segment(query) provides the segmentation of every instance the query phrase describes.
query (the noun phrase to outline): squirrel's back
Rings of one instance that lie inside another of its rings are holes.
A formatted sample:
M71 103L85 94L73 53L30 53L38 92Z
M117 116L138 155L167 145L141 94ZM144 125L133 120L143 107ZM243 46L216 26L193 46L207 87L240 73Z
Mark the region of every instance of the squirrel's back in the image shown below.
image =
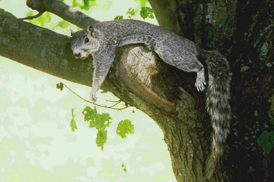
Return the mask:
M194 42L182 37L175 33L169 30L162 27L145 22L137 20L127 19L123 19L119 20L105 21L93 25L93 27L103 33L104 37L101 43L105 43L111 41L115 38L121 39L119 38L129 37L132 35L149 36L153 38L155 42L160 42L164 41L166 46L170 48L174 53L178 54L178 57L186 57L186 54L190 60L195 59L198 55L197 47Z
M163 35L158 39L168 36L164 34L168 33L169 35L176 34L171 31L166 31L167 29L154 25L149 23L136 20L126 19L122 19L120 20L116 20L100 22L92 26L94 27L94 28L102 31L106 35L123 37L132 35L137 34L151 35L152 36L156 34Z

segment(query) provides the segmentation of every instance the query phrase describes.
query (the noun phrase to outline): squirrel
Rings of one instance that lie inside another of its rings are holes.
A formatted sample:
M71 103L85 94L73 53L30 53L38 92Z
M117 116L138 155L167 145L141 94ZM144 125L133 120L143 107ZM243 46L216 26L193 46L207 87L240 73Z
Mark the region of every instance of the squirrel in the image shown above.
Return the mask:
M196 72L197 74L195 85L198 91L204 91L206 83L204 65L198 60L198 56L202 57L207 65L208 69L208 82L206 100L206 108L211 117L211 121L215 132L213 136L213 141L211 155L207 163L206 174L206 178L211 178L217 164L224 151L225 142L230 131L231 108L229 103L230 95L230 88L231 74L229 70L229 64L226 58L217 51L209 51L198 48L194 42L182 37L171 31L164 28L141 21L129 19L115 20L102 22L91 25L86 29L75 32L71 30L71 36L70 43L73 53L76 58L83 59L93 54L94 59L93 63L94 69L91 97L93 101L97 101L96 93L107 75L115 57L115 52L118 47L131 44L144 44L150 50L154 50L164 62L186 72Z

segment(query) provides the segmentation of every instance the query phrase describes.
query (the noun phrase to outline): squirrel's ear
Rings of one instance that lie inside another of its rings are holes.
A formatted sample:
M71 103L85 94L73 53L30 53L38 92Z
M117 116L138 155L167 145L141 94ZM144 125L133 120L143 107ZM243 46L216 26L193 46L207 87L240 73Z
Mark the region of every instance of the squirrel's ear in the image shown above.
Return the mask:
M95 36L94 27L91 25L87 28L91 36L95 38Z
M75 32L71 29L70 28L71 34L72 37Z

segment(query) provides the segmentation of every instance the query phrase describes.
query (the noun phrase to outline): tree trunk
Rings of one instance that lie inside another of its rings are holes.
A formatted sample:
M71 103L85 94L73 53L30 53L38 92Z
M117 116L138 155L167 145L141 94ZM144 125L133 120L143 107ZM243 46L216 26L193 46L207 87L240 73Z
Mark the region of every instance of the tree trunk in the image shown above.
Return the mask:
M272 46L273 38L273 12L274 2L268 0L260 1L220 1L216 0L206 1L191 1L165 0L161 1L149 0L155 10L155 14L160 24L194 41L202 48L217 49L227 56L230 63L233 76L231 93L232 97L231 102L233 117L230 136L227 141L230 147L230 151L227 156L228 161L221 162L210 181L269 181L273 180L273 164L272 160L273 150L267 155L258 145L257 140L263 130L270 131L274 130L269 117L273 117L274 109L270 110L269 114L270 104L274 105L274 99L269 99L273 93L273 55L274 51ZM196 75L183 72L164 63L153 53L149 52L138 46L126 46L118 50L115 62L101 88L110 91L126 103L143 111L157 123L164 133L164 138L171 156L173 170L177 181L205 181L204 176L206 162L210 154L212 125L205 109L205 97L203 93L198 93L194 85ZM53 32L2 14L0 14L0 55L45 72L72 81L91 86L93 68L90 59L82 61L74 59L69 46L69 38ZM60 1L52 0L50 1L41 1L45 10L55 13L59 16L84 28L96 21L76 12L72 13L67 6Z
M200 1L163 0L160 4L155 0L149 0L155 11L156 16L160 25L167 26L166 22L173 22L170 29L196 42L196 44L205 49L216 49L222 52L229 60L233 77L231 91L232 98L231 103L233 115L231 130L228 140L230 150L227 160L224 165L228 169L226 173L229 178L222 180L235 181L273 181L273 163L273 150L269 153L265 152L258 144L257 140L263 131L273 132L273 123L269 120L274 118L274 100L269 98L274 98L274 93L273 86L274 60L273 56L274 52L273 44L274 34L273 30L274 22L274 1L263 0L263 1L248 0L240 1L233 0L229 1L220 1L216 0ZM166 6L168 4L174 6Z

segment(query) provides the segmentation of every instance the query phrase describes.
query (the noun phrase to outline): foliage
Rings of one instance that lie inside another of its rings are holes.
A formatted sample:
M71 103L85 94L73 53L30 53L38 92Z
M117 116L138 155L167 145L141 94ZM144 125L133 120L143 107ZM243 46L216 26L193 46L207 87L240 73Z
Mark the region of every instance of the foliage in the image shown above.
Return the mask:
M71 121L70 125L72 129L72 132L76 131L74 130L77 129L77 126L74 118L74 116Z
M120 121L116 130L116 134L122 137L122 138L126 138L126 135L129 134L133 134L134 132L134 125L132 125L132 122L130 120L126 119L127 120Z
M153 12L154 14L154 10L148 7L142 7L140 12L140 16L144 19L149 18L154 19Z
M124 164L122 164L121 167L123 168L124 172L127 172L127 170Z
M89 122L89 128L96 128L98 132L97 131L96 143L98 147L101 147L102 152L103 150L104 144L106 143L107 137L107 126L108 128L111 123L110 120L112 119L107 112L102 114L97 113L96 107L95 105L93 110L90 106L87 106L83 111L82 113L84 114L84 121Z
M123 19L123 16L117 16L113 19L115 20L119 19Z
M102 148L100 149L103 151L104 144L106 143L107 137L107 131L105 131L99 130L97 134L96 141L97 146Z
M39 25L43 27L45 27L45 24L50 23L51 19L51 16L49 12L45 12L45 13L37 18L29 20L27 20L33 24ZM34 11L29 11L31 12L27 13L27 16L31 16L35 15Z
M261 133L261 134L258 139L258 143L260 147L261 146L263 149L264 150L268 153L270 153L271 149L272 150L274 143L274 130L270 132L269 132L265 130ZM272 119L270 120L273 125L274 125L274 119Z
M108 113L105 113L99 114L96 109L95 105L93 110L90 106L87 106L83 111L84 117L84 121L89 122L89 128L96 128L98 132L97 131L96 143L99 148L100 146L102 151L105 143L106 143L107 139L107 129L110 125L111 124L110 120L112 119ZM120 121L118 125L115 133L125 139L127 134L133 134L134 132L134 126L133 126L131 121L127 119L126 120ZM71 122L71 124L72 130L77 129L77 127L73 118Z
M141 7L145 7L145 4L149 1L147 0L134 0L140 2Z
M132 8L128 8L128 11L126 13L131 20L132 16L134 16L137 12L137 10L135 10Z
M70 124L72 131L72 132L76 131L74 130L78 128L77 127L74 117L75 115L74 114L74 110L72 107L72 118Z
M97 0L72 0L72 7L78 7L82 10L90 11L89 10L90 8L96 6L97 4ZM46 12L42 14L42 15L37 18L29 20L27 20L33 24L39 25L43 27L45 27L45 24L49 23L51 20L51 14L48 12ZM58 27L65 29L69 26L70 26L70 23L64 20L61 20L61 21L52 27L52 30L56 29ZM27 16L32 16L36 14L35 11L29 11L31 12L27 13ZM4 12L2 13L8 14L12 16L14 16L10 13L8 12ZM0 8L0 14L1 12L2 8L1 10ZM63 0L62 0L63 2L65 1Z
M154 14L153 16L154 10L148 7L141 7L141 10L134 10L133 8L129 8L127 12L126 13L130 19L140 11L140 16L144 19L149 18L154 19ZM123 19L123 16L116 16L114 19L116 20L117 19Z
M97 113L96 106L92 109L88 106L83 110L82 114L83 113L85 117L84 116L84 121L89 122L89 128L96 128L98 130L106 130L107 127L109 127L111 118L108 113L105 113L101 114Z
M95 0L81 0L79 3L79 0L73 0L72 2L72 6L75 7L79 7L80 9L88 11L91 7L93 7L97 5L97 1Z
M64 20L61 21L57 23L59 24L53 26L52 29L53 30L57 28L58 27L63 28L61 29L65 29L70 26L70 23Z
M113 107L115 106L121 102L120 100L113 105L109 107L96 104L93 110L90 106L86 106L82 112L83 115L84 113L84 121L89 122L89 128L96 128L97 130L97 134L96 143L99 148L100 146L102 151L105 143L106 143L107 137L107 129L110 125L111 124L110 120L112 119L108 113L105 113L99 114L96 109L96 105L97 105L104 108L113 109L120 111L128 107L121 108L117 108ZM131 121L127 119L120 122L116 130L117 135L122 136L120 137L125 138L127 134L133 134L134 132L134 127L131 122ZM65 86L68 89L74 94L86 102L91 103L91 102L84 99L74 92L67 86L61 82L56 84L56 88L62 91ZM77 126L74 117L78 114L74 114L74 109L72 109L72 118L70 124L73 133L77 128ZM102 91L102 93L106 93L106 91Z

